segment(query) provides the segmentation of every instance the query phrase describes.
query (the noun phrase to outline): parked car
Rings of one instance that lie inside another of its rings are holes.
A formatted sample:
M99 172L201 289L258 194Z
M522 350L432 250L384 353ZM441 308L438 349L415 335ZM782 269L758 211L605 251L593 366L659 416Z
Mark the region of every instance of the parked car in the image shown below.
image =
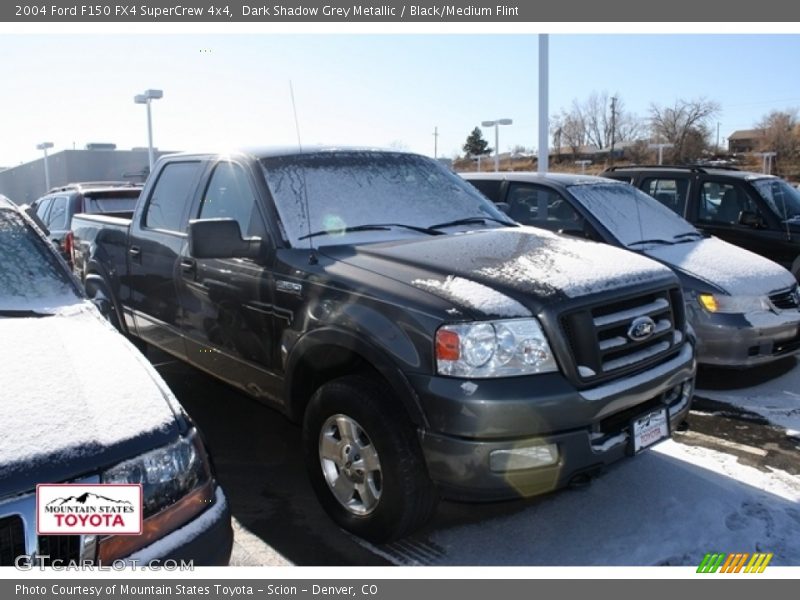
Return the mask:
M651 166L614 167L603 172L602 176L631 183L652 196L668 208L686 219L700 230L772 260L786 268L800 281L800 192L781 179L773 176L727 168Z
M519 227L465 182L430 158L399 152L314 148L175 155L159 159L130 220L82 214L74 218L76 261L86 265L86 290L125 333L169 352L281 410L302 425L307 472L322 504L339 525L371 540L384 541L410 533L430 516L439 497L498 499L547 492L594 473L603 466L664 438L685 419L692 396L695 365L678 279L664 266L631 253ZM633 326L654 318L660 331L626 336Z
M51 189L48 193L35 201L30 208L31 216L35 215L38 224L44 226L48 237L60 251L68 264L72 266L72 244L71 219L76 214L110 214L130 217L142 187L139 185L126 182L83 182L70 184Z
M703 364L731 367L749 367L774 361L800 352L800 298L797 285L790 273L776 263L703 233L646 194L630 185L598 177L560 174L508 173L471 173L462 175L492 200L507 203L508 215L520 223L597 241L638 252L665 264L677 273L682 283L688 318L697 335L697 360Z
M227 564L233 544L229 505L214 476L200 433L152 366L126 339L113 329L83 293L63 261L30 220L6 198L0 197L0 414L0 566L27 565L43 559L46 565L110 564L114 561L193 560L195 565ZM46 483L97 484L142 484L143 527L141 535L37 535L37 485Z

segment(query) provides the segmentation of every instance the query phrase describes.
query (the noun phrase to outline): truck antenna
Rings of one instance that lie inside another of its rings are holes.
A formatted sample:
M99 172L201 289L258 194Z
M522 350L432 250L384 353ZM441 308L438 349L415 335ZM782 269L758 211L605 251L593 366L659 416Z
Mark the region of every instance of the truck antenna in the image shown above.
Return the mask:
M315 265L318 261L313 245L312 238L310 211L307 190L305 167L302 167L301 170L303 182L303 197L308 231L309 249L309 264ZM289 80L290 93L299 151L302 156L303 148L301 138L297 111L292 81Z

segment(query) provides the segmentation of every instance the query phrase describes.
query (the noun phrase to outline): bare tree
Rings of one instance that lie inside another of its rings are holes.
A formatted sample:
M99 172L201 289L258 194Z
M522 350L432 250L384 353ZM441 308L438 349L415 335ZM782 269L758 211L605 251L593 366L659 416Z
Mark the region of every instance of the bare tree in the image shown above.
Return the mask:
M574 158L580 151L581 147L587 143L586 126L582 109L576 100L573 104L570 110L562 110L561 113L552 120L551 131L554 137L554 145L559 152L562 147L568 147Z
M800 132L798 126L798 109L788 109L783 111L772 111L763 117L757 124L757 128L762 130L764 134L760 147L761 151L777 152L775 164L777 173L782 174L781 166L787 162L796 158L800 153Z
M703 98L693 100L677 99L673 106L661 106L651 103L650 110L650 125L654 137L662 141L673 144L670 159L676 162L684 162L694 158L698 158L709 145L710 131L709 122L720 111L719 103Z
M563 109L556 119L560 131L553 127L552 134L560 133L561 143L573 149L573 153L577 152L577 148L584 145L592 145L600 149L610 147L613 142L632 141L642 134L643 128L641 119L626 110L622 99L617 96L611 97L607 91L593 92L584 102L574 100L569 110ZM554 137L554 145L558 145Z

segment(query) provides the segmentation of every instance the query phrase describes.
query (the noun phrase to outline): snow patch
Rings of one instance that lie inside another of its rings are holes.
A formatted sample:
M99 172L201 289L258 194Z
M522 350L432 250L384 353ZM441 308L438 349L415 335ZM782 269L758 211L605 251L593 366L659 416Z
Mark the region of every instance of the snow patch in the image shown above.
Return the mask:
M31 462L56 457L62 461L134 438L150 431L168 429L176 418L170 406L171 393L156 372L136 349L107 323L88 300L81 305L68 307L51 316L23 318L0 318L0 364L2 368L2 385L0 389L0 476L11 470L29 467Z
M478 388L478 385L470 381L462 383L461 388L464 393L469 396L473 395Z
M423 280L417 279L412 281L412 285L437 295L462 306L479 311L485 314L511 318L532 316L530 311L517 301L485 285L456 276L448 276L444 281L432 279Z
M779 265L765 258L716 238L715 237L667 246L662 245L647 248L648 255L719 286L733 296L743 296L766 295L770 293L791 288L796 282L791 273Z

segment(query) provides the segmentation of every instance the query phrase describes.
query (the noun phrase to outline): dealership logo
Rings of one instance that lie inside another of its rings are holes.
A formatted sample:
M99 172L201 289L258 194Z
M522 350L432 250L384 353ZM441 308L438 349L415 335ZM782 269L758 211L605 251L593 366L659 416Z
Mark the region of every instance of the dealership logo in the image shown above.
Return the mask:
M37 489L37 534L44 535L137 535L142 532L142 489L140 484L38 484Z
M628 337L633 341L638 342L644 341L650 338L654 334L656 327L655 322L650 317L642 316L633 320L627 332Z
M773 556L773 553L731 553L727 554L719 553L707 553L697 569L696 573L763 573Z

